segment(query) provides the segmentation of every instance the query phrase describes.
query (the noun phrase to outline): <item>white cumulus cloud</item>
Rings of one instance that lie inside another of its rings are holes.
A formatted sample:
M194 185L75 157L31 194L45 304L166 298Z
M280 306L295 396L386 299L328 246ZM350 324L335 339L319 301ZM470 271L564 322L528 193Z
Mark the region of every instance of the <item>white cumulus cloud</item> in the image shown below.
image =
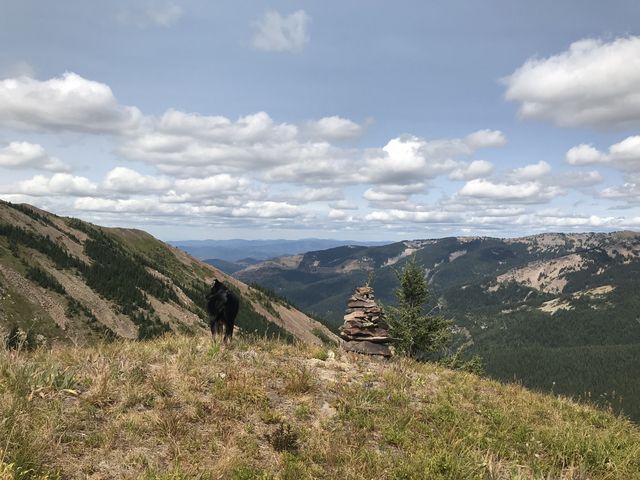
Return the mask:
M600 164L608 166L612 168L627 172L636 172L640 171L640 136L630 136L619 142L610 146L607 153L601 151L590 145L582 144L572 148L566 153L566 161L572 165L578 165Z
M403 202L408 200L409 196L405 194L401 193L391 193L370 188L365 191L363 195L363 198L371 202L380 203L390 203Z
M450 212L436 211L411 211L395 209L381 211L377 210L366 215L365 219L369 221L383 223L404 222L427 223L452 223L461 221L461 217Z
M571 148L567 153L565 157L567 162L572 165L585 165L603 163L606 161L605 155L591 145L585 144L581 144Z
M625 200L631 202L636 202L640 201L640 184L633 182L625 182L623 185L607 187L600 192L600 197L617 200Z
M449 178L453 180L469 180L484 177L490 175L493 171L493 165L491 162L483 160L475 160L464 166L456 169L449 174Z
M560 187L571 187L575 188L592 186L597 184L603 182L604 178L597 170L593 170L591 171L576 171L564 172L558 175L553 175L553 180L554 184Z
M276 11L269 11L258 21L254 23L254 34L252 40L252 44L255 49L263 51L276 52L299 52L306 46L309 41L309 37L308 28L311 18L305 11L300 10L288 15L283 15Z
M358 204L355 202L348 200L340 200L330 203L329 206L330 208L338 210L358 210L359 208Z
M448 140L436 140L428 141L415 136L403 136L392 139L383 147L381 152L368 160L366 167L367 175L371 177L371 181L378 183L412 183L419 180L449 173L464 164L454 158L470 154L471 150L464 142L458 139Z
M117 20L124 25L132 25L141 28L152 26L169 27L176 23L183 16L183 10L179 5L172 1L166 0L147 0L136 3L132 2L125 8L120 10L116 16Z
M336 220L345 220L349 218L349 215L347 211L338 209L330 209L329 213L327 215L329 219Z
M157 199L148 197L144 198L112 199L95 197L81 197L74 200L74 209L85 211L106 212L147 214L154 215L183 215L191 212L180 207L159 203Z
M465 137L465 141L470 148L475 149L505 146L504 145L508 142L503 132L496 130L483 129L472 133Z
M41 145L27 142L12 142L7 145L0 148L0 167L19 169L17 168L34 168L57 172L69 172L71 167L58 158L49 156Z
M284 202L262 201L249 201L243 207L234 208L231 213L233 217L263 218L291 218L299 216L302 212L300 207Z
M551 172L551 165L544 161L540 161L537 163L528 165L515 169L511 173L512 177L518 180L535 180L547 175Z
M484 179L475 179L466 183L459 192L459 196L499 201L505 201L529 203L538 203L545 202L561 193L560 189L550 186L545 186L538 182L532 181L517 183L502 183Z
M567 51L545 58L532 58L503 81L507 85L506 98L520 103L519 114L524 118L550 121L561 127L588 127L601 130L621 129L640 125L640 36L630 36L607 42L596 39L586 39L573 43Z
M295 139L298 131L296 126L285 123L276 124L266 112L259 112L241 117L236 122L222 116L211 116L188 113L170 109L158 119L152 122L152 131L169 136L195 138L211 142L242 143L269 142L283 142Z
M32 196L86 196L96 193L98 189L97 185L87 178L73 175L66 173L57 173L50 177L42 175L37 175L27 180L17 182L15 185L2 188L3 192L15 194L22 194Z
M141 113L137 108L119 105L109 86L101 83L88 80L74 73L65 73L63 76L42 81L27 77L11 78L0 81L0 127L19 130L40 131L69 131L95 133L125 133L137 127L142 117Z
M141 173L125 167L117 167L108 172L103 183L104 188L112 191L126 193L143 193L166 190L172 183L166 178L140 174Z
M322 118L316 121L311 121L307 122L305 132L310 138L330 141L343 140L357 137L363 134L364 130L363 126L351 120L336 116Z
M297 189L293 192L282 195L287 201L298 204L303 203L324 202L331 201L338 201L343 199L343 193L341 189L333 187L319 187L315 188L311 187L305 187L307 188Z

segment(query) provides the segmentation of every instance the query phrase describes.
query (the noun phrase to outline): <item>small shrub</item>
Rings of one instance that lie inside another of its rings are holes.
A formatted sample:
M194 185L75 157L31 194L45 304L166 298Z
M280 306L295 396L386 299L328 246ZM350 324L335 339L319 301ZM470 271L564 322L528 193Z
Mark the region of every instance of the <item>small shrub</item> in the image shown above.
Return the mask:
M309 405L305 403L304 403L297 406L294 413L296 417L302 420L307 420L312 417L311 416L311 410Z
M173 386L172 381L168 373L164 372L156 372L149 377L149 382L151 387L155 393L161 397L165 398L173 396Z
M285 391L292 394L300 394L307 393L315 389L317 385L314 377L310 369L303 365L295 368L291 371L288 374L285 381Z
M316 351L313 357L320 360L325 361L329 358L329 355L328 350L324 349L320 349Z
M467 342L461 346L452 353L439 360L438 363L447 368L464 371L480 375L484 374L484 370L481 358L477 354L469 358L464 354L470 346L472 342Z
M274 431L266 436L273 449L279 452L297 452L299 448L299 434L287 423L283 422L279 422Z
M260 414L260 419L266 424L270 425L277 424L282 422L282 415L278 412L269 408L264 410Z
M210 358L216 358L221 351L221 347L220 343L213 343L209 348L207 351L207 356Z
M247 465L243 465L236 468L231 474L231 480L267 480L273 478L271 475L258 468L251 466Z
M36 393L41 396L65 390L71 390L77 388L76 368L64 367L57 363L52 363L45 365L41 365L35 362L21 362L12 367L9 375L9 371L3 372L4 377L0 383L0 393L7 391L22 397L31 397Z
M18 327L14 325L9 332L3 340L5 348L12 350L19 350L28 349L31 343L29 336L29 332L26 332Z
M14 464L8 464L0 460L0 480L20 480L24 479L37 480L53 480L59 478L58 476L53 477L48 474L40 474L32 469L26 469L19 467ZM2 455L2 450L0 450L0 458Z

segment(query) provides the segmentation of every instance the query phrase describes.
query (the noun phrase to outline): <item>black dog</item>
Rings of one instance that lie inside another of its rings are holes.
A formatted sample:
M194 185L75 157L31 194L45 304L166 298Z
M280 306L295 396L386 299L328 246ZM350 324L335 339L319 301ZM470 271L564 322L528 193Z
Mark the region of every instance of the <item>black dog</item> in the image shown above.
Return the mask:
M234 324L239 308L239 297L221 282L216 279L213 283L210 292L207 297L207 311L209 315L209 320L211 332L214 338L217 335L222 334L224 324L224 343L230 342L233 334Z

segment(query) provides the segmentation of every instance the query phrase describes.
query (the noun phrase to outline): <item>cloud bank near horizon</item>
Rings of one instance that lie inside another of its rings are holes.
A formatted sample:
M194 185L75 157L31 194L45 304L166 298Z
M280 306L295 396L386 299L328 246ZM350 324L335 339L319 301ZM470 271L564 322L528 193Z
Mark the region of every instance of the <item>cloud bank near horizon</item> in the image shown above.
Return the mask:
M10 201L26 201L61 213L106 219L126 218L130 225L185 225L221 228L314 230L320 225L328 231L413 232L429 227L458 233L532 231L555 229L607 229L640 228L640 216L613 214L640 203L640 136L626 136L610 146L598 148L586 141L558 154L558 158L518 166L516 159L508 168L486 158L509 143L506 134L487 125L458 138L427 138L410 133L398 135L377 146L366 142L370 119L359 121L335 115L295 122L278 121L262 110L235 118L169 108L160 114L147 114L138 106L122 104L108 84L70 72L42 81L25 74L0 81L0 128L6 141L0 142L0 168L22 175L17 182L0 182L0 197ZM507 99L519 102L521 118L547 121L562 127L619 130L640 124L640 45L640 37L627 37L607 42L591 39L573 43L568 50L545 59L530 59L504 80ZM280 29L296 41L294 46L284 46L282 38L266 48L267 40L262 39L263 50L297 51L308 41L291 22L309 22L305 17L267 17L257 32L264 36ZM94 142L106 143L109 160L92 169L64 157L65 144ZM605 207L593 213L594 202ZM620 81L609 81L612 70Z

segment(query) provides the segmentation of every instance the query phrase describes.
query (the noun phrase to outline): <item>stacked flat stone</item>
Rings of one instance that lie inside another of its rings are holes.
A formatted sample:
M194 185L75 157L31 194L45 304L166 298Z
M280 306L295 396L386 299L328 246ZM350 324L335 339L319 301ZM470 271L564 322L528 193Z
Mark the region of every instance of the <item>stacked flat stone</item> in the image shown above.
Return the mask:
M340 329L340 335L345 341L343 349L359 353L389 357L391 353L388 344L391 339L389 335L388 327L381 308L376 304L373 289L367 286L357 288L355 292L349 299L343 325Z

